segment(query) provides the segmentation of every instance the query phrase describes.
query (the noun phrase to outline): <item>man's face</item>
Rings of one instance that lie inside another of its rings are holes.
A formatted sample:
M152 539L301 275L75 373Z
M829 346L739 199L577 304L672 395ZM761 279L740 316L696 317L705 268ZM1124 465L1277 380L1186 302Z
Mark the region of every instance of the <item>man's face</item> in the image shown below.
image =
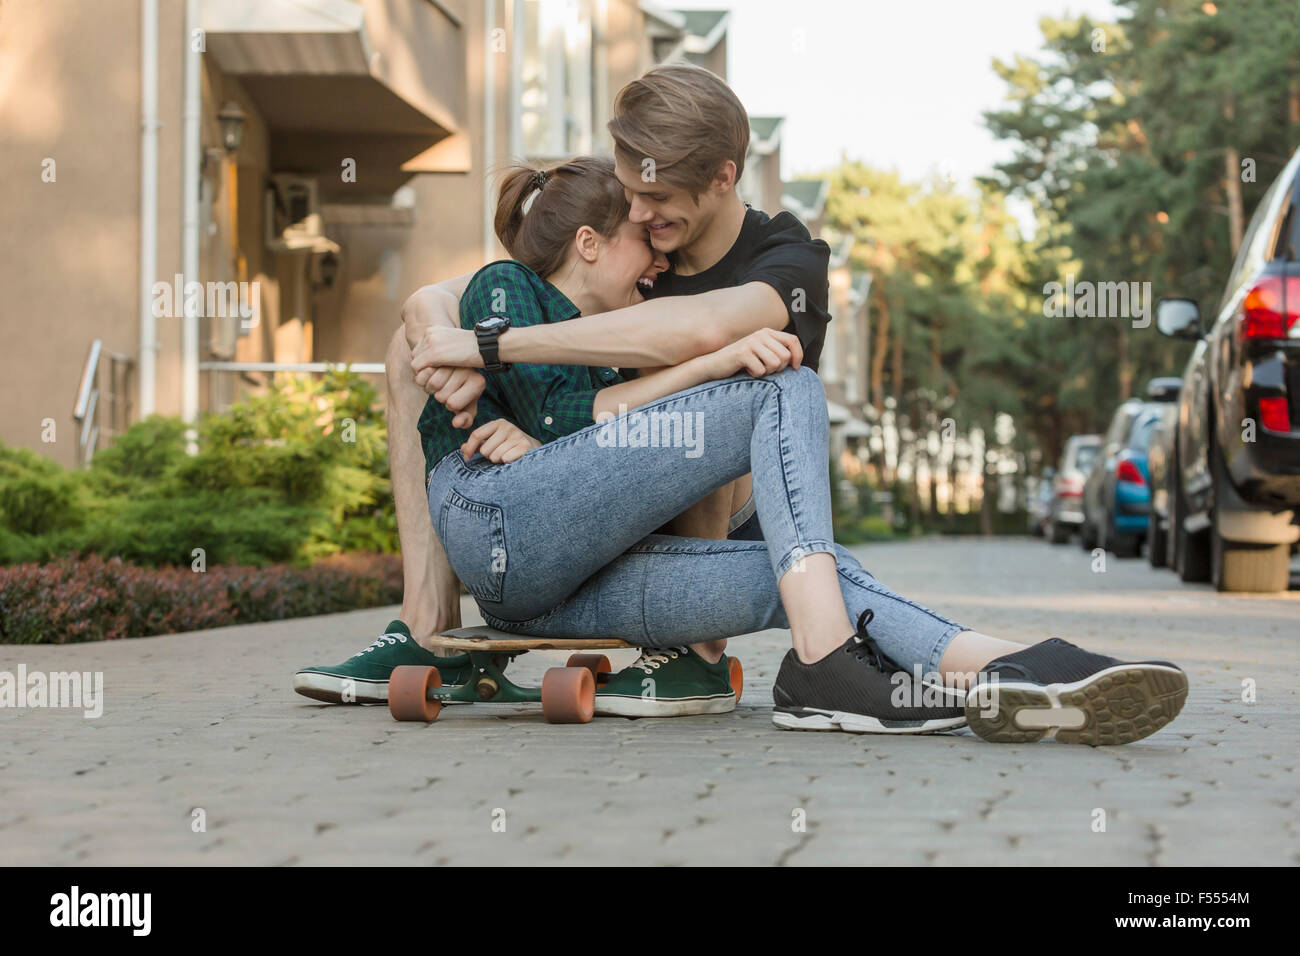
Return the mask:
M616 175L631 206L628 220L646 227L652 247L657 251L666 254L688 247L703 235L720 207L724 192L715 185L695 198L685 189L660 182L643 182L640 170L616 159Z

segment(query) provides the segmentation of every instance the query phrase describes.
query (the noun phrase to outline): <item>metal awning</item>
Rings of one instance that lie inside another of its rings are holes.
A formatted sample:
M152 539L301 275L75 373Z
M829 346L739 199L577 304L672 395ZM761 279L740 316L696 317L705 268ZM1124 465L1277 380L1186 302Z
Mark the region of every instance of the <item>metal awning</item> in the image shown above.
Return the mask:
M200 15L206 37L206 50L227 74L236 75L255 103L270 132L272 166L308 172L329 172L337 179L339 156L356 157L359 169L391 170L396 183L400 166L455 133L459 126L456 116L464 98L465 42L461 24L441 5L426 2L404 5L401 23L384 0L201 0Z

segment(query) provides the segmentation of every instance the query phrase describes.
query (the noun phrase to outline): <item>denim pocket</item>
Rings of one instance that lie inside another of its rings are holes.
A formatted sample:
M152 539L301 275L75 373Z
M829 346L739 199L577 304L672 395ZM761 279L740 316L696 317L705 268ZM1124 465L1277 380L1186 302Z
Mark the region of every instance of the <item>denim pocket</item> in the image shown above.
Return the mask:
M453 569L470 594L477 599L497 603L501 603L506 565L503 513L500 507L472 501L454 491L449 491L442 505L437 530Z

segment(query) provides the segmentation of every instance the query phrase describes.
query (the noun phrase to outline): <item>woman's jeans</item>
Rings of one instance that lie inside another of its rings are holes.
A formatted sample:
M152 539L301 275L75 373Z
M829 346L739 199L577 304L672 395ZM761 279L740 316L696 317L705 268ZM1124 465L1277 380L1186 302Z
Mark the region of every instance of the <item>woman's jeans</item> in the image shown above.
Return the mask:
M428 493L432 521L453 569L475 599L489 625L507 631L543 637L618 638L648 647L690 644L788 625L776 584L784 573L803 573L801 558L823 552L836 558L841 589L851 621L868 607L875 611L870 634L901 667L934 672L950 639L965 628L879 585L847 551L833 542L828 467L828 424L824 386L813 370L799 369L759 378L743 375L697 386L541 446L509 464L493 464L479 455L466 464L457 450L441 460L430 475ZM766 540L755 542L676 537L651 533L709 493L752 470L757 512Z

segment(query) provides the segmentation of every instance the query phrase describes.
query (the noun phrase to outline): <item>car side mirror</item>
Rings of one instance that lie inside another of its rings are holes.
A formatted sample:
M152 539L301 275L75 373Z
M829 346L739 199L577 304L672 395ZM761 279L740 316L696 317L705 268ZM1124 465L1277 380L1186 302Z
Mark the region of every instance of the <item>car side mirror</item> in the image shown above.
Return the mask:
M1162 334L1174 338L1196 340L1201 338L1200 318L1198 306L1194 300L1183 298L1162 298L1156 305L1156 325Z

